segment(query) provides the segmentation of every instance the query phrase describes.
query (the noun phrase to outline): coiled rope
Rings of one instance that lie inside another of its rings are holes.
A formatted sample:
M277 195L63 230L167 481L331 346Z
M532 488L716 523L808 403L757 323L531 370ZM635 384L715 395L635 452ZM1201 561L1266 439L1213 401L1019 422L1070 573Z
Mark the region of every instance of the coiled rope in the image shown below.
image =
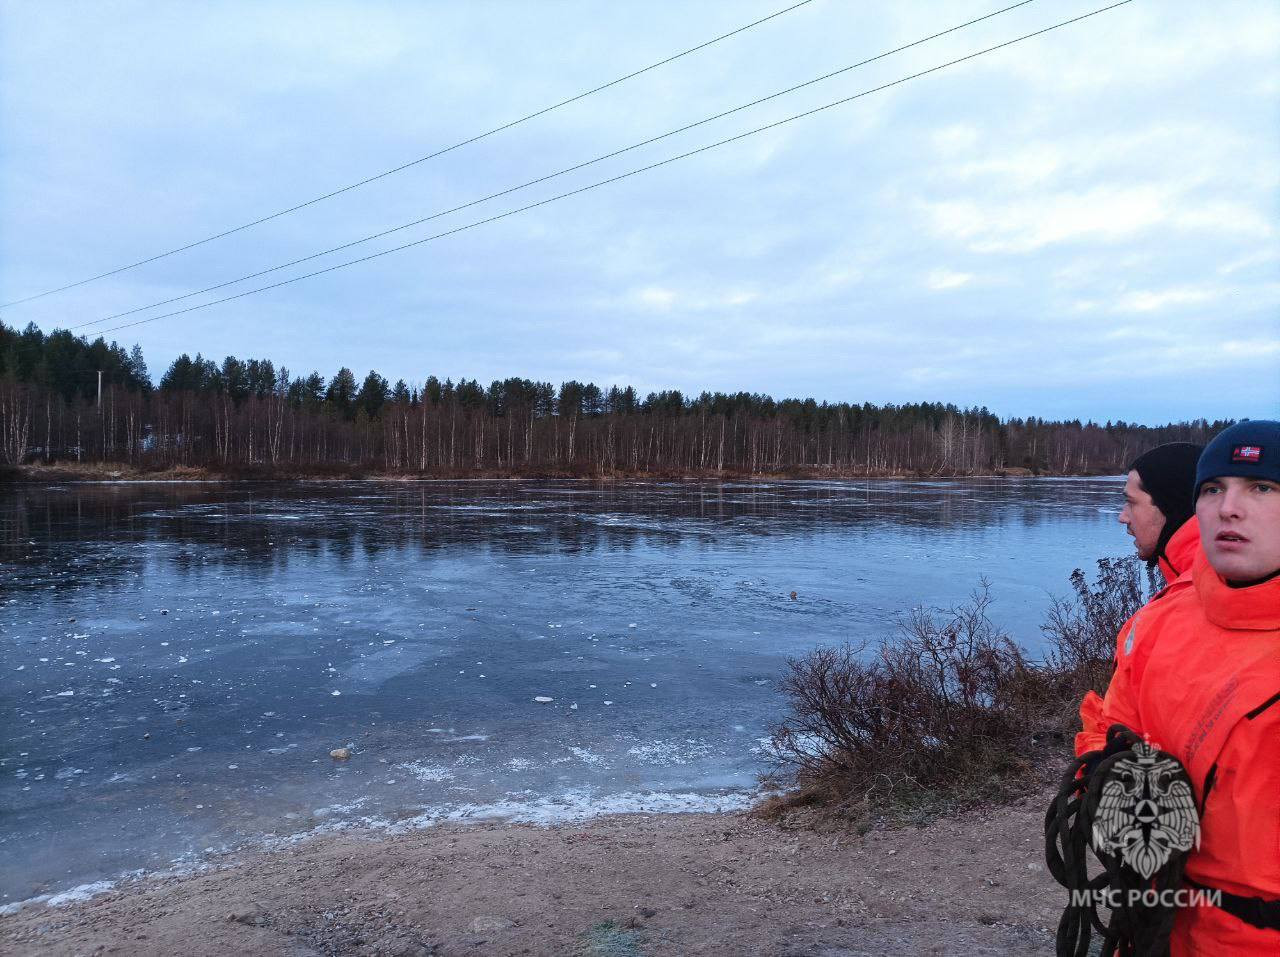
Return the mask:
M1050 873L1072 893L1058 925L1055 942L1057 957L1088 957L1094 930L1102 936L1101 957L1167 957L1176 910L1170 901L1181 885L1187 856L1199 837L1193 790L1185 768L1173 756L1150 747L1124 725L1114 725L1108 730L1106 748L1080 756L1068 769L1045 817L1046 861ZM1102 866L1096 876L1089 877L1089 855ZM1105 920L1099 911L1101 906L1109 912Z

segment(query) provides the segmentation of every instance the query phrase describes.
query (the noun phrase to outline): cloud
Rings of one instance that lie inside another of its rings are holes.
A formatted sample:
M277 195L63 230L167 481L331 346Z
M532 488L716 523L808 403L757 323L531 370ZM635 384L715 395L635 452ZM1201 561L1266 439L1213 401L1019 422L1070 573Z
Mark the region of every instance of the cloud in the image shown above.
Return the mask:
M927 277L925 281L928 288L939 291L961 287L971 282L974 278L972 274L951 271L945 269L933 270Z
M644 306L665 311L670 309L677 300L677 293L670 289L655 287L647 287L640 290L635 294L635 298L638 303Z
M1011 187L1025 189L1053 179L1063 167L1064 159L1060 147L1042 143L1017 151L958 165L944 173L958 180L970 180L982 177L993 178Z
M140 343L157 373L178 353L266 355L294 369L377 368L390 377L624 377L642 388L731 388L864 401L946 400L987 405L1001 413L1137 418L1223 417L1276 397L1279 283L1280 135L1280 18L1272 3L1137 3L749 139L390 257L246 299L116 334ZM4 4L0 17L0 300L25 295L221 230L431 152L585 90L772 11L766 0L667 6L642 3L263 5L232 1L177 13L122 0L98 5ZM818 3L499 134L219 242L5 313L7 324L68 325L210 284L440 210L666 131L990 11L975 0L943 6L913 0L877 8ZM872 87L1092 8L1079 0L1031 5L792 95L449 219L448 227L604 178Z
M1155 291L1144 290L1127 293L1116 302L1114 309L1120 312L1147 312L1160 311L1166 308L1204 303L1216 299L1220 294L1217 290L1189 287L1178 287Z
M699 292L654 286L648 286L635 290L615 303L615 307L624 309L634 307L662 312L677 310L683 312L701 312L731 309L747 305L758 299L758 295L753 291L743 288L732 288L714 292Z
M953 124L942 127L932 134L933 145L940 154L952 154L971 150L978 144L980 137L980 132L975 126L967 124Z
M1123 188L1100 187L1081 194L1044 195L1001 202L961 199L922 204L922 211L939 237L960 240L975 252L998 253L1027 253L1055 243L1087 239L1104 242L1115 242L1169 221L1167 196L1150 187Z

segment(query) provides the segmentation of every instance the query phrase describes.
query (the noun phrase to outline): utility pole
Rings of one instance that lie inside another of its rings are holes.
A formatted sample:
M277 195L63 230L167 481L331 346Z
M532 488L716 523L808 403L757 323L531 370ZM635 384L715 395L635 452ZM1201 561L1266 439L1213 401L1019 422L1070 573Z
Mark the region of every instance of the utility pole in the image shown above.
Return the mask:
M101 409L102 387L102 370L97 370L97 407Z

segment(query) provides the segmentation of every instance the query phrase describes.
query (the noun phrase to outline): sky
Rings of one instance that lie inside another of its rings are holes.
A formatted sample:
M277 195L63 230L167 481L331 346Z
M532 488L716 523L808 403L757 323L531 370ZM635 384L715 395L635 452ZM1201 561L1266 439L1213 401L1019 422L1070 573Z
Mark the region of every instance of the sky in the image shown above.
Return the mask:
M389 378L568 379L659 389L748 391L856 402L946 401L1012 416L1158 422L1280 415L1280 7L1265 1L1135 0L1114 10L676 162L399 252L226 303L105 333L127 347L140 343L155 380L179 353L268 358L296 373L377 370ZM783 9L796 0L555 2L136 3L0 0L0 301L19 299L134 262L275 212L500 126ZM0 311L6 325L68 328L223 282L436 213L629 146L1000 9L1011 2L814 0L756 27L527 122L300 211L134 269ZM1104 6L1109 0L1040 0L774 100L516 192L258 280L75 331L90 334L370 254L540 201L854 95Z

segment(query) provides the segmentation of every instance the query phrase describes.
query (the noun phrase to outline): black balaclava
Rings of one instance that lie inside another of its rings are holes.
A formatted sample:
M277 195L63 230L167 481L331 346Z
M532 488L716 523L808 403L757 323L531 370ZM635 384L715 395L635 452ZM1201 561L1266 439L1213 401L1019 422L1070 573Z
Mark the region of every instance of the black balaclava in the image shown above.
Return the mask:
M1143 488L1151 497L1165 517L1165 522L1148 565L1154 567L1161 556L1165 557L1165 549L1171 537L1195 512L1194 494L1197 463L1204 447L1192 443L1176 442L1161 445L1138 456L1129 466L1129 470L1137 472Z

